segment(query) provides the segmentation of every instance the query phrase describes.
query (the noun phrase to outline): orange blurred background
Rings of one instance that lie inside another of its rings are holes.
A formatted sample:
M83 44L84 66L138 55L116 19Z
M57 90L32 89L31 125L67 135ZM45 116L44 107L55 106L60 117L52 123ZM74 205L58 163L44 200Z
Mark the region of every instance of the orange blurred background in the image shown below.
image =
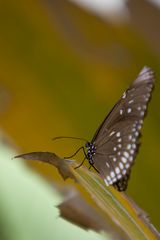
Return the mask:
M160 112L157 108L160 100L160 86L159 81L160 77L160 33L159 29L160 23L160 9L146 1L128 1L128 18L118 20L118 16L113 19L97 15L68 1L47 1L29 0L15 1L9 0L0 2L0 127L7 134L17 147L19 153L38 151L51 151L63 156L71 155L82 143L75 140L60 140L53 143L52 138L56 136L73 136L91 139L97 127L124 91L137 75L144 65L152 67L156 73L157 78L156 85L152 100L149 106L149 113L145 121L143 132L142 145L131 175L127 192L150 216L153 223L158 227L159 221L160 183L160 124ZM33 162L29 165L38 171L44 178L64 184L56 170L50 166ZM82 156L77 156L80 161Z

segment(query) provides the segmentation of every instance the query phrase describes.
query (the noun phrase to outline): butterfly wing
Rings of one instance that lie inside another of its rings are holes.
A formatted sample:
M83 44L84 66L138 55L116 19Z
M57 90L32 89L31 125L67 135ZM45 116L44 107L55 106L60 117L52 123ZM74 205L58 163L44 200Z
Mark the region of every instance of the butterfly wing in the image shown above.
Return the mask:
M139 143L140 132L146 112L148 103L149 102L154 85L154 75L152 70L148 67L144 67L136 79L129 88L125 91L123 95L104 120L93 137L92 142L96 148L96 151L94 157L94 165L97 169L107 185L114 185L118 190L122 191L126 189L131 167L138 151Z

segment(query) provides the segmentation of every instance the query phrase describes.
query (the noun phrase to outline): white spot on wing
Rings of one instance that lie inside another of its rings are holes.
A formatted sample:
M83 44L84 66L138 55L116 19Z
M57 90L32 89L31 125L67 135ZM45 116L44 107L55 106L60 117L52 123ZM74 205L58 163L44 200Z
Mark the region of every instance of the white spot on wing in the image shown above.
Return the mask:
M118 181L117 180L117 178L115 177L111 180L114 182Z
M129 157L129 153L125 151L124 153L123 151L123 155L127 158Z
M128 150L131 149L131 144L128 144L127 147Z
M131 99L128 103L130 104L134 102L133 98L132 101Z
M120 169L123 169L124 167L123 163L120 162L119 165Z
M115 170L116 174L119 174L120 172L120 171L119 167L116 167Z
M124 166L128 169L130 166L130 164L128 163Z
M131 113L132 109L130 108L128 108L127 111L129 113Z
M109 183L110 185L114 183L113 182L111 179Z
M143 124L143 120L141 118L139 121L140 124Z
M121 108L120 110L120 115L122 115L123 114L123 110Z
M149 100L149 98L145 96L144 99L147 103Z
M117 132L116 136L119 137L120 137L121 133L120 135L120 132Z
M113 179L115 176L115 174L113 170L110 174Z
M135 133L135 136L139 136L139 132L137 130Z
M130 156L129 159L130 162L134 161L133 160L133 156Z
M130 141L132 139L132 135L129 135L128 138Z
M130 151L131 154L134 154L135 151L132 149Z
M116 131L112 131L109 135L110 136L112 136L115 132Z
M122 178L122 176L123 175L119 174L117 176L118 179Z
M104 179L105 184L108 186L109 186L109 184L107 180L108 179Z
M127 159L125 157L121 157L122 162L125 163L127 162Z
M132 144L132 148L135 149L136 149L136 144Z
M109 169L110 167L110 166L108 162L106 162L106 165Z
M144 116L144 113L146 112L142 111L140 112L140 116Z
M126 92L124 92L122 96L123 99L127 98L126 97Z
M107 180L110 182L111 181L111 177L109 176L107 176Z

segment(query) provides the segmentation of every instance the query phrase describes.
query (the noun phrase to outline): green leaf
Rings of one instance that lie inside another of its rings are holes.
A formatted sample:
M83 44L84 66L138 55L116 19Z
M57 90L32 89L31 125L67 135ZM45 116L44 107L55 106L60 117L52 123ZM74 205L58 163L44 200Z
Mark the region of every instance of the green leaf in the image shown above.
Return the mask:
M53 239L57 240L64 239L78 239L78 240L82 239L86 240L91 239L95 240L100 239L111 239L91 231L87 232L80 228L66 221L59 217L59 211L56 206L62 202L62 198L58 192L52 187L35 174L28 169L26 167L21 161L15 161L11 160L15 153L11 150L0 144L0 187L1 191L0 198L0 239L3 240L48 240Z
M157 239L158 235L159 235L146 216L141 216L145 213L133 203L134 202L129 199L125 193L121 193L116 190L111 186L107 187L101 178L96 174L83 167L76 169L76 172L73 168L72 171L78 180L83 186L91 195L93 199L97 204L106 214L109 218L123 230L130 239Z

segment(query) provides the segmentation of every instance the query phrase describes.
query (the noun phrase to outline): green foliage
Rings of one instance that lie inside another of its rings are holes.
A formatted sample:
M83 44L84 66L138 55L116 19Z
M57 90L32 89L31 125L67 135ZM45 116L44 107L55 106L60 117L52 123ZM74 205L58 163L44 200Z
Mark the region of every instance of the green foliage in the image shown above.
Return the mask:
M64 239L89 239L93 240L102 239L111 239L98 234L91 231L88 232L66 221L59 217L59 211L56 206L62 202L62 198L58 192L54 190L54 186L50 186L34 173L27 169L21 161L10 160L15 154L15 153L1 144L0 147L0 187L1 191L0 198L0 240L33 240L37 239L42 240L49 240L53 239L57 240Z

